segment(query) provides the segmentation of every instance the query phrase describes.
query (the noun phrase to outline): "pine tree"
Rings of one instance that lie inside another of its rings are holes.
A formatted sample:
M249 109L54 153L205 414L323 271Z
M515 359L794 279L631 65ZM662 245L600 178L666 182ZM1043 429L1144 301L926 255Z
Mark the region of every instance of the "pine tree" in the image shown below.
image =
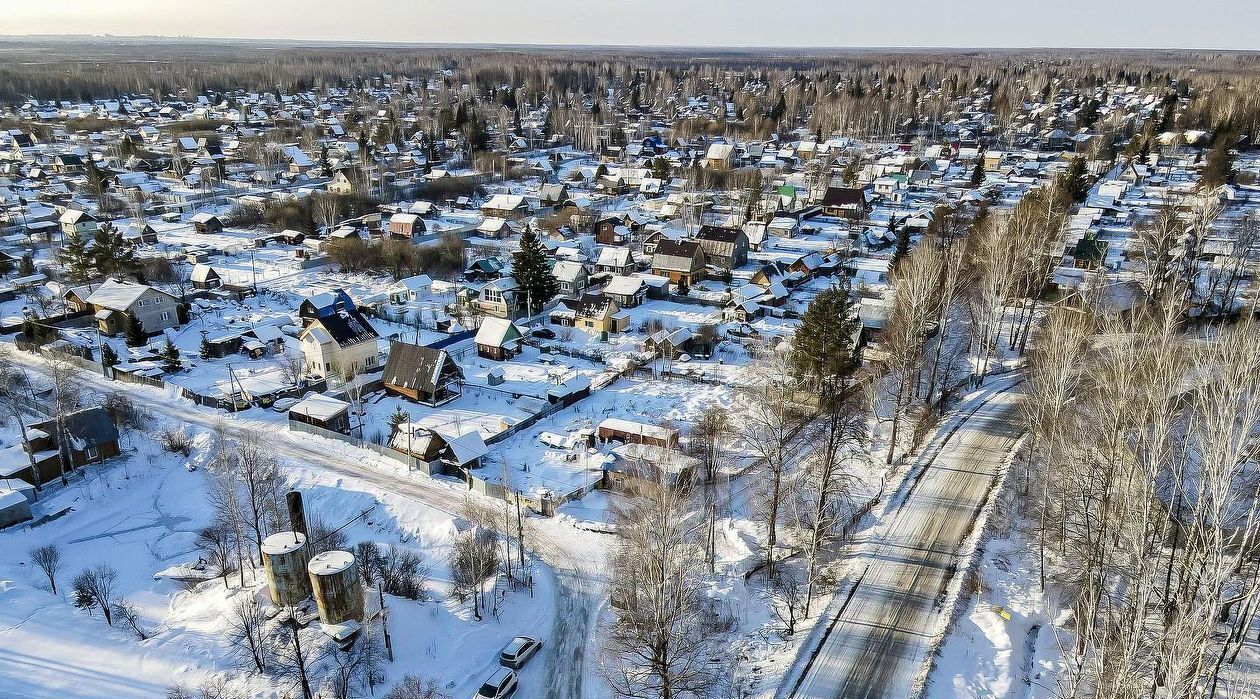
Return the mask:
M35 268L32 254L28 253L22 256L19 262L18 269L18 275L23 277L35 274Z
M146 344L147 337L139 320L132 313L125 313L124 332L127 344L133 347L138 347Z
M520 249L513 257L513 277L519 286L518 293L524 296L527 303L527 314L532 316L559 292L559 285L551 271L545 250L536 232L531 228L527 228L521 236Z
M850 372L855 364L853 354L853 336L859 327L847 290L833 287L822 292L810 303L796 332L793 342L790 360L795 377L808 385L824 389L835 386L839 380Z

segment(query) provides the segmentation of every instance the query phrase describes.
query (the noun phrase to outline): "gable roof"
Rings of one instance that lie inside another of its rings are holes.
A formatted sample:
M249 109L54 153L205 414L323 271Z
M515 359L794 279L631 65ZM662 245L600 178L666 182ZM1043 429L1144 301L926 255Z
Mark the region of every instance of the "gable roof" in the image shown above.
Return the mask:
M475 344L496 347L504 347L521 339L523 334L519 327L509 320L497 318L485 318L474 339Z
M101 406L94 406L67 414L63 418L66 432L71 440L69 446L77 451L81 451L117 441L119 436L117 429L105 408ZM52 425L52 419L36 425ZM52 430L46 430L51 434L56 432Z
M317 328L322 328L340 347L346 347L368 341L373 341L379 338L378 334L368 321L357 309L349 308L324 315L312 321L303 334L313 331Z
M674 240L666 238L661 238L657 244L655 255L689 258L693 258L697 255L702 253L702 249L699 244L693 241L683 240Z
M865 190L859 188L839 187L829 187L824 195L822 202L822 206L826 207L841 206L866 206L868 202L866 195Z
M100 285L85 301L94 306L117 311L127 311L147 291L152 290L173 299L176 297L143 284L132 282L120 281L110 278Z
M738 241L740 236L745 235L742 230L735 228L731 228L709 225L703 225L695 237L699 240L707 240L733 244Z
M416 389L428 393L434 392L439 385L440 377L444 370L452 369L462 380L463 372L444 349L436 349L424 346L392 341L382 378L385 384L407 389Z

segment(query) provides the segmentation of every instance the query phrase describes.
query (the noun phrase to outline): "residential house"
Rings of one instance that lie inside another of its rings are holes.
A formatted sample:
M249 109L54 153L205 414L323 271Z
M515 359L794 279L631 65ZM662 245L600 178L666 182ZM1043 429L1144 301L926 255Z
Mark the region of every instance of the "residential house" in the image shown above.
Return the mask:
M538 196L540 205L554 209L559 207L569 198L569 194L567 185L562 183L546 183L540 187Z
M621 308L632 308L641 305L647 299L648 287L642 278L622 275L613 277L604 288L602 292L605 296L611 299Z
M479 310L489 316L499 318L514 319L520 317L526 312L525 304L516 281L511 277L505 277L488 282L482 289L480 295L475 303Z
M382 378L385 390L413 401L435 406L451 401L460 396L460 387L464 378L463 371L446 350L394 341L391 345Z
M824 214L832 216L858 220L865 218L870 209L869 197L864 189L845 187L828 187L821 202Z
M154 335L168 328L178 327L180 323L178 298L168 293L140 283L116 280L111 278L100 285L84 300L93 311L101 334L116 335L125 332L129 316L138 321L144 335Z
M617 246L627 245L632 239L632 229L628 223L628 219L621 216L607 216L597 221L595 225L595 232L596 242L602 245Z
M666 277L674 284L684 283L690 285L705 279L706 253L702 246L694 241L678 241L670 239L661 239L657 243L652 259L652 274Z
M361 174L347 168L338 169L334 174L331 181L327 186L327 190L332 193L342 195L346 195L353 194L362 190L364 179Z
M88 239L94 234L99 224L99 220L93 215L77 209L67 209L58 220L63 236L67 237L77 235L83 239Z
M519 233L520 229L519 224L514 221L499 217L487 217L480 223L476 229L477 235L487 238L494 239L505 239Z
M299 422L323 429L344 434L350 434L351 428L349 413L351 403L319 393L313 393L289 408L288 417L291 422Z
M395 213L390 218L388 224L388 232L391 238L406 240L412 240L424 233L426 229L424 221L417 213Z
M432 292L432 280L428 275L420 274L399 280L389 291L391 302L398 304L414 303L428 298Z
M622 247L601 247L595 266L596 273L608 273L616 275L627 275L633 271L634 261L630 249Z
M479 208L485 217L492 217L510 220L519 220L525 218L529 213L528 206L524 196L507 194L496 194Z
M726 269L734 269L747 263L749 243L748 236L740 228L731 228L708 225L702 225L696 236L696 240L704 250L707 263Z
M683 327L670 330L662 330L649 335L644 342L644 350L656 356L675 359L685 354L697 357L707 357L711 355L714 349L714 336L708 333L698 333L689 328Z
M378 366L378 333L342 291L335 294L322 294L314 299L331 296L335 299L331 304L315 306L311 299L305 300L299 310L305 326L298 336L302 351L305 371L308 376L319 378L337 377L347 381L362 372ZM312 304L314 312L306 308L307 304Z
M191 222L198 233L207 234L214 234L221 233L224 227L220 218L216 215L205 212L200 212L191 217Z
M586 294L579 299L562 299L559 306L549 314L549 320L555 325L575 327L591 333L612 334L623 332L629 328L630 314L621 310L612 298L599 294Z
M555 263L551 271L559 286L559 294L574 297L580 296L584 293L588 285L588 275L584 265L575 261L562 261Z
M55 418L32 424L27 431L28 440L25 447L35 461L36 477L41 485L60 478L63 453L68 471L87 464L100 461L120 454L119 433L108 411L103 406L93 406L63 415L61 422L61 431ZM28 458L26 471L15 475L24 476L30 473Z
M733 144L723 143L714 143L708 147L704 161L705 166L713 169L726 170L731 168L735 162L735 150Z
M409 454L424 464L420 469L427 470L429 475L440 474L467 479L469 472L481 467L490 450L476 429L458 435L443 433L420 424L407 422L399 425L390 441L390 447Z
M218 288L222 285L222 280L220 274L212 267L208 264L203 263L199 263L194 266L190 275L190 280L191 286L195 289L204 290Z
M672 487L687 486L693 482L702 465L698 458L685 454L676 448L664 447L649 443L628 442L611 449L613 460L604 465L604 477L600 486L611 491L633 495L664 483Z
M507 319L495 318L487 318L482 323L475 336L474 341L479 356L497 361L505 361L510 359L518 353L524 340L524 333L515 323Z

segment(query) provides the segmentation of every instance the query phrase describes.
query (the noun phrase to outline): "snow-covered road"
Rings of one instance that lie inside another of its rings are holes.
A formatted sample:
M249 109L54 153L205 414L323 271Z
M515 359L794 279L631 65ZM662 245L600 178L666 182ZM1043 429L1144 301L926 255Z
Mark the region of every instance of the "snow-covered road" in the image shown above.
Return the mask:
M922 467L911 468L897 495L889 499L884 517L855 542L850 578L840 590L828 618L818 622L823 625L821 645L805 648L807 666L798 681L783 689L781 696L805 698L902 699L912 695L912 686L937 626L948 586L965 559L959 550L970 535L996 475L1003 466L1019 434L1017 406L1019 393L994 393L952 430L944 433L939 451L929 448Z
M348 444L293 431L270 415L264 420L252 419L250 411L233 415L200 407L180 397L158 389L113 381L85 370L77 376L87 387L100 392L123 391L158 414L203 429L221 429L231 438L251 436L260 440L277 456L363 481L377 488L456 516L468 490L460 484L407 472L406 468ZM532 519L525 546L555 571L558 584L554 586L556 616L544 651L547 662L546 682L550 685L546 697L598 697L601 693L591 640L604 597L603 558L608 536L584 530L553 519ZM22 352L13 354L28 370L47 377L47 369L36 358ZM538 632L523 628L520 633Z

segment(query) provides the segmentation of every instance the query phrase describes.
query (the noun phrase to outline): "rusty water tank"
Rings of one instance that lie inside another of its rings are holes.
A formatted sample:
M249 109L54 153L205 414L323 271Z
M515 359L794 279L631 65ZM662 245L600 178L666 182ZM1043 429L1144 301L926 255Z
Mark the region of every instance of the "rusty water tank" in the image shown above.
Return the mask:
M363 592L354 555L346 551L335 550L322 553L310 559L307 568L314 597L317 604L321 623L332 625L361 620L363 615Z
M311 595L310 581L307 574L308 552L305 535L299 532L290 531L273 534L264 539L261 550L271 601L278 606L287 606L296 605Z

